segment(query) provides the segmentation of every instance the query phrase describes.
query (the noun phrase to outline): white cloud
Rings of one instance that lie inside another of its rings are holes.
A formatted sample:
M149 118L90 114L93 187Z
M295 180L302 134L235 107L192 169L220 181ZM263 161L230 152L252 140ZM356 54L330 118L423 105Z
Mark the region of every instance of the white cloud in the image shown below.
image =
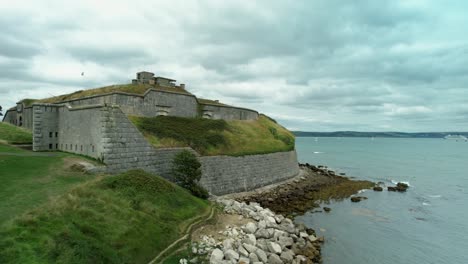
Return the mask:
M0 105L7 109L23 97L40 98L76 90L131 81L136 71L149 70L163 76L171 77L186 85L189 90L203 97L219 99L227 103L256 109L277 118L285 125L303 130L402 130L409 131L432 130L431 123L443 124L445 130L466 130L466 122L460 122L466 115L465 99L468 92L468 39L462 27L468 20L463 11L468 7L466 3L442 4L419 1L305 1L282 2L260 1L117 1L0 1Z

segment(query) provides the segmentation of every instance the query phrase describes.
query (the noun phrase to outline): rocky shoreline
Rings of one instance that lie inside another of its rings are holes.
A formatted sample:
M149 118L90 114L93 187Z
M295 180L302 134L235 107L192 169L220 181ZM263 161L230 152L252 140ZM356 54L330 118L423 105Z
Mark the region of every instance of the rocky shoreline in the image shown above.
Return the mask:
M240 221L246 223L241 225L235 224L226 226L212 235L202 232L199 241L192 244L192 253L193 255L191 259L184 259L179 263L186 263L235 264L239 263L246 264L257 264L264 263L281 264L285 263L300 264L304 264L321 263L320 245L324 241L323 237L317 238L313 229L308 228L303 225L294 224L292 220L281 215L273 213L270 209L261 207L259 204L252 202L248 204L244 202L238 202L234 200L221 198L215 201L219 204L224 207L223 213L234 216Z
M324 202L351 198L351 202L360 202L368 197L354 195L364 189L374 189L375 192L384 190L380 185L369 181L353 180L347 177L342 173L338 174L324 166L316 166L307 164L299 164L302 173L295 178L279 184L245 193L233 194L215 198L215 202L224 209L220 216L224 220L218 220L218 227L199 231L193 238L191 259L184 259L179 263L241 263L245 264L256 263L294 263L322 263L321 254L321 245L324 241L323 237L317 238L314 230L306 227L302 224L295 224L292 220L296 216L318 207ZM396 187L388 187L388 191L405 192L409 186L399 182ZM313 212L329 212L333 209L324 207Z
M353 180L347 177L342 172L340 176L325 166L315 166L307 163L299 165L303 173L300 177L290 182L279 185L274 188L263 191L262 190L246 195L233 195L233 198L239 201L259 203L263 207L269 208L276 213L282 214L288 217L292 218L298 215L301 215L314 208L318 208L322 202L326 202L332 200L339 200L346 199L364 189L370 189L377 185L371 181ZM329 211L329 208L322 210Z

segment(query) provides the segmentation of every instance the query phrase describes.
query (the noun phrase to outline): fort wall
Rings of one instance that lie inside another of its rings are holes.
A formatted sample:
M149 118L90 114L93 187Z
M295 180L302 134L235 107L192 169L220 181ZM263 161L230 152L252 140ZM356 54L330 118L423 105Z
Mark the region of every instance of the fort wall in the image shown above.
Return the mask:
M74 108L64 105L59 105L43 104L39 105L35 104L33 107L34 114L33 135L33 151L59 150L89 156L95 158L100 159L103 151L102 142L102 119L104 107L99 105L79 108Z
M184 149L193 150L189 148L178 148L156 149L147 141L141 133L118 107L107 107L103 119L103 161L107 166L109 172L114 173L123 172L132 169L142 169L148 172L157 174L161 176L170 179L172 161L175 155Z
M17 114L16 110L12 109L6 111L3 118L3 122L7 122L13 125L16 125Z
M258 119L258 112L248 109L234 107L226 106L222 106L206 104L200 104L202 108L203 116L209 118L213 119L236 120L254 120Z
M202 165L202 175L201 184L212 193L218 195L255 189L262 186L290 178L299 174L296 151L274 153L261 155L251 155L239 157L223 156L201 156L190 148L179 148L155 149L144 137L141 133L118 107L107 107L103 121L103 161L107 165L109 172L115 173L122 172L132 169L141 169L164 177L170 180L173 157L182 150L188 150L196 154Z
M297 155L295 151L289 151L258 155L251 155L238 157L226 156L204 156L199 158L202 164L202 178L200 183L210 192L217 195L247 191L267 185L294 177L299 173Z

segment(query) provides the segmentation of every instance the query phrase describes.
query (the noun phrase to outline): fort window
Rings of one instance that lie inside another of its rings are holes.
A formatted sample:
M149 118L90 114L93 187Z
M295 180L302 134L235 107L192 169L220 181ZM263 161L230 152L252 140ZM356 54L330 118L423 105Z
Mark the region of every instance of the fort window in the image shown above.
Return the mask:
M49 144L49 150L51 150L53 146L52 144Z
M19 126L22 126L22 116L20 116L19 119Z
M58 144L57 145L56 143L55 148L58 149Z
M55 132L55 137L58 137L58 132Z
M66 143L65 148L67 151L68 149L68 145Z
M49 137L52 138L53 134L53 132L49 132Z
M63 149L63 145L62 143L60 148Z
M75 151L77 151L77 145L75 145Z
M92 152L94 152L94 146L92 146Z
M82 153L83 149L83 145L80 146L80 150Z

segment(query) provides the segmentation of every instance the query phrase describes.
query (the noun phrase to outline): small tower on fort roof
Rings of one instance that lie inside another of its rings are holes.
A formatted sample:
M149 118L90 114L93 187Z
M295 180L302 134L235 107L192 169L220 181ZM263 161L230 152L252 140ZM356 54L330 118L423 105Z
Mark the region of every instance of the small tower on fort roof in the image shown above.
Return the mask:
M157 77L154 76L154 73L145 71L141 71L136 74L136 79L132 79L132 84L148 84L161 86L170 87L174 87L175 85L176 80L159 76Z

